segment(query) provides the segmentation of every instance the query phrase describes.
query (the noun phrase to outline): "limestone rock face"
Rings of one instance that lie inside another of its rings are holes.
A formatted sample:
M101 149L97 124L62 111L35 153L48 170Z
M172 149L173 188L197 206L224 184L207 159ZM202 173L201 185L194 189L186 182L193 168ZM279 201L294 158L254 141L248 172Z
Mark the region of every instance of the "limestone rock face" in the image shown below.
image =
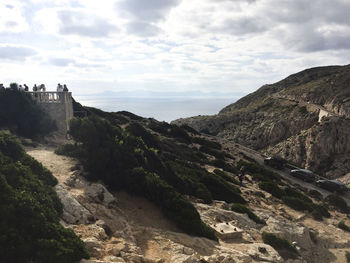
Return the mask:
M350 65L342 66L323 67L308 69L290 76L274 84L264 86L221 110L219 114L212 116L200 116L176 120L172 122L178 125L187 124L198 131L222 137L231 140L269 155L279 155L299 166L307 168L330 178L335 178L350 172L350 146L349 142L350 112Z
M57 194L61 201L63 205L63 213L62 218L66 223L73 224L86 224L90 223L94 221L94 216L84 207L66 190L62 185L58 185L57 187L56 185L56 190Z

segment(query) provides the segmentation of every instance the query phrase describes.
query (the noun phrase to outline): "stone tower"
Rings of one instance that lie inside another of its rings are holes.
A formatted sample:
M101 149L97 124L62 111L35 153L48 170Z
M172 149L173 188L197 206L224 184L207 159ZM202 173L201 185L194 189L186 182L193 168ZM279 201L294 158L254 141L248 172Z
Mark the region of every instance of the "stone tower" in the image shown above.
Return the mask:
M56 121L57 126L59 134L65 135L69 129L69 121L73 118L73 114L72 93L70 92L28 92L32 95L33 99L37 101L38 105L44 109L48 113L52 119Z

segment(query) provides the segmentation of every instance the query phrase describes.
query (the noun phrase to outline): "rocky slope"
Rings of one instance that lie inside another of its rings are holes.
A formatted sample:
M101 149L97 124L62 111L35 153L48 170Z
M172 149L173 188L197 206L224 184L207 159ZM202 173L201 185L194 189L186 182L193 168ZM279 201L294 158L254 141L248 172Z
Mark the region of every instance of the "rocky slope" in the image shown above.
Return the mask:
M333 66L308 69L288 77L274 84L264 86L221 110L219 114L212 116L200 116L177 120L172 122L179 125L186 124L199 131L226 138L242 144L270 155L279 155L298 165L315 171L330 178L335 178L350 173L350 138L349 134L350 120L350 65L346 66Z
M42 146L35 148L28 148L27 152L48 168L59 181L56 190L64 206L64 211L61 223L67 227L72 228L84 241L92 257L90 260L84 260L80 263L115 262L133 262L138 263L167 262L208 263L250 262L345 262L345 254L350 248L350 234L340 229L336 225L341 220L350 226L350 221L345 214L335 211L331 211L331 217L317 222L306 212L298 212L286 206L279 200L259 188L256 181L251 176L247 174L246 187L241 188L243 195L249 202L250 206L256 214L266 221L266 225L256 223L245 214L236 213L230 209L230 205L222 201L215 201L210 204L204 204L199 200L191 199L201 216L202 220L215 229L219 238L218 242L204 238L194 237L183 233L161 213L160 209L148 201L142 198L131 196L123 192L110 193L102 183L85 181L83 168L75 159L56 155L51 147ZM273 233L294 243L299 253L292 259L282 251L278 252L269 245L263 243L261 235L264 231ZM243 154L241 149L234 144L227 143L225 147L236 157ZM206 166L209 171L215 167Z

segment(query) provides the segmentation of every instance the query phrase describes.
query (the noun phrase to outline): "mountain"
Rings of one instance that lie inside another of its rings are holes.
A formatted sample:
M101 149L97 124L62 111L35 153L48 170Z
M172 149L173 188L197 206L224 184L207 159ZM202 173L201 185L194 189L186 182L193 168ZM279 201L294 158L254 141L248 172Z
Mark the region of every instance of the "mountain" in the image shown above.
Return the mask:
M349 173L350 167L350 65L345 66L332 66L311 68L292 75L276 83L263 86L256 91L227 106L214 116L200 116L177 120L172 123L180 125L186 124L198 131L226 138L269 155L278 155L299 166L304 167L330 178L335 178Z
M254 150L224 138L202 134L188 126L179 126L141 117L125 111L108 113L95 108L85 107L74 101L74 110L87 112L70 121L70 140L47 135L39 142L21 138L25 146L24 150L13 134L0 133L0 232L5 233L0 239L2 245L1 262L74 262L85 257L78 263L162 263L183 262L206 263L249 262L344 262L350 259L350 247L349 192L343 195L331 193L314 185L299 180L282 171L275 172L262 165L263 156ZM0 115L7 117L10 111L4 108ZM243 186L238 181L238 175L244 175ZM19 93L12 98L17 102L23 94ZM8 129L13 126L8 123L3 128ZM18 119L14 123L23 124ZM15 133L18 129L9 129ZM25 104L16 103L21 107Z

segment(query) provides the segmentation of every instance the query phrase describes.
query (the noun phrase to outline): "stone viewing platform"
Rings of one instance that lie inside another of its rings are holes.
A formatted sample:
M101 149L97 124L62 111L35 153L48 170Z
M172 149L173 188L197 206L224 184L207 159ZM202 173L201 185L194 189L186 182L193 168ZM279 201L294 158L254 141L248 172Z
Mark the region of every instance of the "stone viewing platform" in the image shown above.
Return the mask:
M57 128L59 133L65 136L69 128L69 122L73 117L73 113L72 92L61 92L39 91L34 92L28 92L37 103L49 114L52 119L56 121Z

